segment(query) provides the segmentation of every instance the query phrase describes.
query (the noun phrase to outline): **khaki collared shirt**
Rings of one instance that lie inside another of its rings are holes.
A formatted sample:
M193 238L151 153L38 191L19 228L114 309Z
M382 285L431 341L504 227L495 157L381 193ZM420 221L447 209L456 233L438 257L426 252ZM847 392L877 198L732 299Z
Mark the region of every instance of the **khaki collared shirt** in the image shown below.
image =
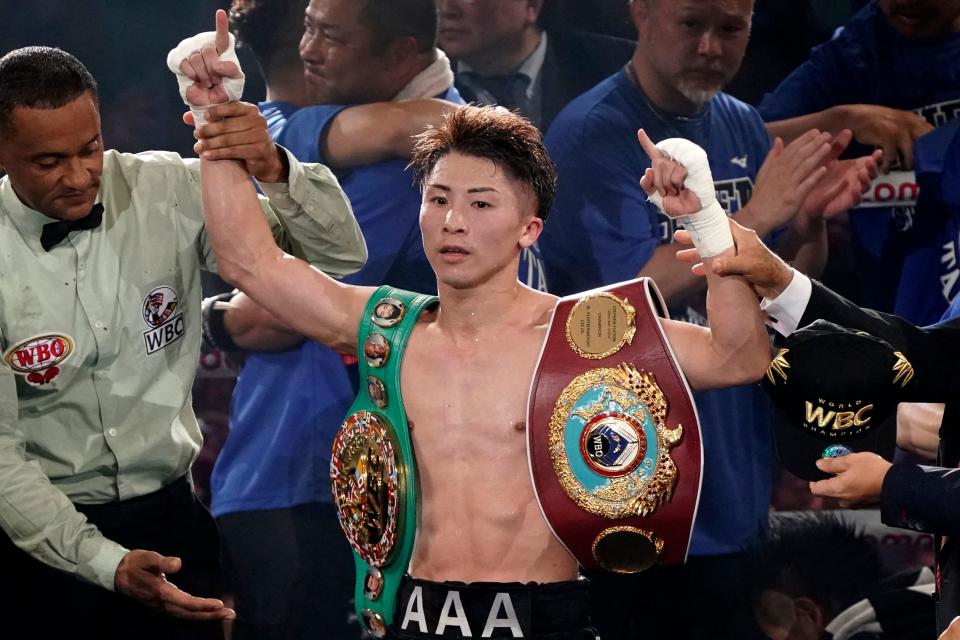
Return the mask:
M102 536L71 504L120 501L154 492L187 473L201 445L201 435L191 404L191 389L200 351L200 269L216 269L205 229L200 194L199 163L165 151L130 155L107 151L98 199L105 207L102 225L93 230L75 231L47 253L39 244L43 225L53 220L23 205L6 177L0 179L0 430L0 526L18 546L49 565L112 590L116 568L126 549ZM301 165L289 154L289 183L263 186L262 207L280 244L333 276L343 276L358 269L366 258L365 244L349 204L332 174L322 165Z

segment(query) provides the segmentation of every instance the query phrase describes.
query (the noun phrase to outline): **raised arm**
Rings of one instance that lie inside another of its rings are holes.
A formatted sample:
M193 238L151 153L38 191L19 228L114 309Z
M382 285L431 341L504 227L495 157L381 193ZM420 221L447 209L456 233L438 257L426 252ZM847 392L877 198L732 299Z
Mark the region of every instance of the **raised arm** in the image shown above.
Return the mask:
M284 252L278 247L262 214L253 184L249 178L249 164L242 159L215 159L205 150L201 155L201 190L208 238L213 248L219 272L224 279L245 291L256 301L300 334L341 349L355 350L359 319L371 290L341 285L307 263ZM182 91L194 115L224 100L230 93L221 86L233 71L218 59L229 43L226 14L222 10L217 12L217 28L214 41L205 40L200 48L179 59L171 59L184 43L168 56L168 64L191 79L192 83ZM339 229L329 228L326 235L336 236ZM292 168L296 160L288 159Z
M818 275L825 263L827 247L825 221L855 205L876 174L876 165L880 154L842 161L836 159L851 141L850 131L842 131L836 136L810 129L787 145L779 140L775 141L757 176L754 190L750 200L733 218L741 225L755 231L761 238L785 226L786 230L776 250L804 273ZM638 275L653 277L667 300L697 291L703 283L686 271L675 269L674 258L675 248L669 245L661 245Z
M899 317L862 308L791 268L775 255L749 230L732 223L731 227L737 248L736 255L729 254L693 267L693 273L743 278L753 286L758 295L765 298L764 307L769 316L768 323L784 336L818 319L825 319L850 329L865 331L888 342L898 351L904 353L913 366L917 381L902 400L906 402L945 402L953 397L952 377L943 375L944 366L960 358L960 319L953 319L922 329ZM677 257L688 263L695 263L700 259L696 249L685 249L677 253ZM684 232L678 232L677 239L681 245L691 245L691 238Z
M666 321L665 326L667 336L690 383L696 390L735 385L758 380L770 362L770 349L757 299L750 285L743 279L720 278L707 271L707 308L710 329L680 322ZM689 141L676 139L664 141L655 146L641 129L639 140L653 163L640 182L644 190L666 215L677 219L691 232L708 266L716 259L736 253L726 215L715 199L713 182L705 152Z
M301 260L283 252L275 243L267 223L261 214L253 185L239 163L231 160L201 160L201 187L208 232L221 277L240 289L299 334L342 350L355 351L359 322L365 304L374 289L341 284Z
M217 14L217 31L198 34L183 41L167 55L167 65L176 75L181 94L190 111L184 118L185 122L197 126L195 151L210 160L239 159L247 174L254 176L266 196L262 204L277 242L285 249L330 274L340 276L352 273L362 266L366 258L366 250L359 227L336 179L327 167L302 165L286 150L273 143L268 133L266 121L255 105L239 102L243 84L243 76L232 50L232 36L228 33L226 13L221 10ZM204 233L198 245L206 268L216 268L210 257L211 252ZM188 199L190 212L202 216L200 201L192 189ZM198 172L195 164L188 162L188 168Z

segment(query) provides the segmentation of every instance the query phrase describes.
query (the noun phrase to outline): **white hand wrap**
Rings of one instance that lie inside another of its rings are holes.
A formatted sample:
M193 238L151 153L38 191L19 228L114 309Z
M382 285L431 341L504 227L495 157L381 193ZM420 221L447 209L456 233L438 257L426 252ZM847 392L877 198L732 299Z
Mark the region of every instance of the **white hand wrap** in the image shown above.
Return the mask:
M726 213L716 200L716 193L706 152L699 146L688 140L680 138L671 138L659 142L656 146L665 155L683 166L688 172L683 185L699 199L701 210L691 215L676 217L690 234L694 244L703 259L720 254L734 245ZM663 211L663 201L659 193L655 192L648 198Z
M180 67L182 62L187 59L194 53L205 47L215 48L216 32L202 32L183 40L167 54L167 66L176 75L181 96L184 102L193 114L197 128L206 123L205 115L211 105L193 105L187 100L186 91L195 83L189 77L182 73ZM235 63L240 72L240 78L223 78L223 85L230 101L239 100L242 95L245 79L235 49L235 37L229 33L229 45L225 51L218 56L221 61Z

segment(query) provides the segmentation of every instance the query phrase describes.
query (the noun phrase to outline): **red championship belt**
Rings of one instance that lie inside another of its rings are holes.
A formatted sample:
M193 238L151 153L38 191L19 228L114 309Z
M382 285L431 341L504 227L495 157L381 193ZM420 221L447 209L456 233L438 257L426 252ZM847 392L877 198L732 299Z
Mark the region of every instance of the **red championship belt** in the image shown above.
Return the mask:
M585 568L600 568L623 573L643 571L656 563L679 564L685 562L701 486L702 450L697 414L687 382L679 369L659 319L667 316L665 304L651 279L643 278L560 299L557 305L532 384L528 407L528 457L534 486L543 515L558 538Z

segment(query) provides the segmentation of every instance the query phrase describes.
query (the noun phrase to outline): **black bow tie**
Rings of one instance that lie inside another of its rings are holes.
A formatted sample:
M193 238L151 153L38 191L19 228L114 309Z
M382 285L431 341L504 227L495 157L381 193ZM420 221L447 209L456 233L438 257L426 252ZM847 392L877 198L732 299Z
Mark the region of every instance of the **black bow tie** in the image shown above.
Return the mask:
M45 251L49 251L65 239L70 232L77 230L86 230L96 228L101 224L104 209L102 204L96 203L92 208L88 215L80 219L72 221L60 220L44 225L41 237L41 246Z

